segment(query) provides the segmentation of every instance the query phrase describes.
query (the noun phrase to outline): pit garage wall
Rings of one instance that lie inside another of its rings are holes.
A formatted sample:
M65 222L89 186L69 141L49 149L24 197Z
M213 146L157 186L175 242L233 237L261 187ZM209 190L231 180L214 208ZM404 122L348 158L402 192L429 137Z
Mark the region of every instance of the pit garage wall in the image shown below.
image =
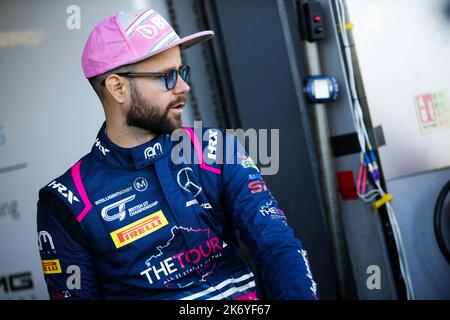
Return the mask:
M80 158L90 150L104 118L101 105L82 72L80 58L88 34L95 24L118 11L127 11L149 7L157 10L170 20L169 9L165 0L142 1L98 0L57 1L5 0L0 2L0 67L2 74L0 93L2 99L0 110L0 299L48 299L46 287L43 279L37 243L36 216L36 205L39 188L64 172ZM195 84L195 90L190 94L188 104L183 116L184 124L192 126L194 118L202 118L205 126L216 126L220 123L210 111L213 91L209 86L205 61L201 56L203 52L201 46L187 51L185 57L193 70L192 80ZM181 36L195 30L196 26L191 7L187 7L178 22ZM75 12L70 5L77 5L80 15L80 28L68 29L67 20L76 26L76 21L68 18Z
M395 273L393 269L383 228L383 222L380 215L374 213L369 204L357 199L345 200L340 193L339 204L352 268L357 299L368 300L375 300L379 299L388 300L399 298ZM337 23L333 13L333 0L320 0L324 13L324 21L326 33L325 39L318 43L322 73L336 77L340 87L340 92L337 101L327 104L327 112L330 128L330 138L354 134L354 129L349 105L351 98L345 76L344 63L342 59L343 53L339 43L339 39L336 27ZM334 167L336 172L351 172L356 184L356 179L360 162L360 157L358 153L334 157ZM370 270L375 266L380 269L380 286L376 288L368 287L367 282L371 274ZM339 187L335 186L340 192Z
M388 189L395 197L395 203L396 215L402 232L416 299L450 299L450 268L438 247L434 233L433 220L433 213L437 197L442 188L450 179L450 168L418 174L388 181ZM445 214L449 214L449 207L447 203ZM446 231L450 230L447 224Z
M416 299L450 299L450 269L439 250L435 239L433 227L433 210L438 193L450 177L450 77L450 22L444 14L446 0L407 0L400 1L378 0L345 0L353 27L352 32L365 92L363 99L368 105L373 127L382 126L386 144L378 148L388 190L394 197L393 204L403 238ZM353 161L355 167L358 162L345 157L336 160L337 169L342 169ZM334 131L339 131L341 116L330 110ZM348 201L342 203L346 217L351 215ZM353 221L347 221L347 226L358 234Z

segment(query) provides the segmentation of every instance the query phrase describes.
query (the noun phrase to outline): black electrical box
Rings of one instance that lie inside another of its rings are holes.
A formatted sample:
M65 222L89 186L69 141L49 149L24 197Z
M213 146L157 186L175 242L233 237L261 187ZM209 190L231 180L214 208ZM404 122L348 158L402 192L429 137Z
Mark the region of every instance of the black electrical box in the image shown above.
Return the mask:
M316 1L309 1L302 4L300 12L303 23L304 30L306 33L306 39L311 42L313 42L324 39L325 35L324 23L323 18L323 14L320 2Z

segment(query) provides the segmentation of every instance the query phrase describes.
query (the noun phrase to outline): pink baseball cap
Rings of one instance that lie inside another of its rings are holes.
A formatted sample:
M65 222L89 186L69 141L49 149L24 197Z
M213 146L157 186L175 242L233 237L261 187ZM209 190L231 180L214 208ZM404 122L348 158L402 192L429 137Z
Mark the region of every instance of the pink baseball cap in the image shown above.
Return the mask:
M85 77L89 78L100 75L124 65L135 63L179 45L184 49L207 40L214 36L214 32L210 30L196 33L183 38L180 38L171 25L157 11L149 9L145 9L135 12L127 13L119 12L115 15L108 18L96 25L90 34L84 48L81 61Z

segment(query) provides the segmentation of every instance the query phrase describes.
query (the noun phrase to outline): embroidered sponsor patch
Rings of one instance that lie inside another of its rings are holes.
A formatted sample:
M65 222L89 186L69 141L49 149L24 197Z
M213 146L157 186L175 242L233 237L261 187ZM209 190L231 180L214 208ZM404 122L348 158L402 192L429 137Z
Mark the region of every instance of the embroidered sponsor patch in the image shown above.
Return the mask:
M167 225L169 223L161 210L160 210L148 216L134 222L126 226L112 232L110 234L116 247L119 248L131 243L154 232Z
M62 273L62 271L59 259L55 259L53 260L41 260L42 264L43 273L46 274L51 274Z

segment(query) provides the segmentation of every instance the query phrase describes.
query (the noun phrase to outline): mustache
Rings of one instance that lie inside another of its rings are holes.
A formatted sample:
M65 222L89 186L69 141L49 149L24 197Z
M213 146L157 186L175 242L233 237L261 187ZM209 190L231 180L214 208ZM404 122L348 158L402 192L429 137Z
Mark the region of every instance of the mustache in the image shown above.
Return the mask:
M186 103L186 98L183 96L179 96L178 98L173 101L169 103L167 109L173 108L175 106L181 103Z

